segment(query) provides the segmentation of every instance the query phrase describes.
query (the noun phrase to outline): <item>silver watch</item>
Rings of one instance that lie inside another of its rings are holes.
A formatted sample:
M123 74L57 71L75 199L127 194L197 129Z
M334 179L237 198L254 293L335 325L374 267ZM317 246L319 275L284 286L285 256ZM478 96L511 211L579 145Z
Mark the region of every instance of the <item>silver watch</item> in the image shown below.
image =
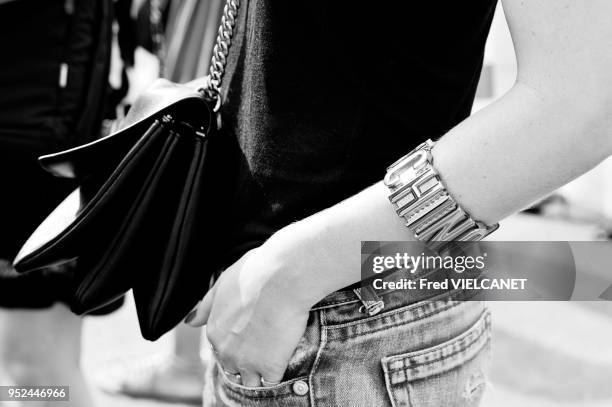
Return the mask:
M430 242L427 246L435 250L440 250L448 241L479 241L497 229L499 224L487 225L474 219L464 210L458 204L448 192L434 166L431 151L435 144L432 140L427 140L411 152L388 167L384 183L390 190L389 200L394 207L398 215L406 221L406 225L419 241Z

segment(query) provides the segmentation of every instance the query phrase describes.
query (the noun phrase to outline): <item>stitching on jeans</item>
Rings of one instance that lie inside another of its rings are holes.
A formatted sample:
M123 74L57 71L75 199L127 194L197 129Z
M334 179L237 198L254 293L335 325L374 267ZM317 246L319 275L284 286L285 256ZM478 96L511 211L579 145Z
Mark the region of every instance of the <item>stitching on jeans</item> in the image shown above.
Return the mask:
M361 336L365 334L371 334L409 323L411 323L419 321L436 314L453 308L460 303L454 303L442 308L436 308L409 321L402 321L386 324L380 328L376 328L368 329L364 332L354 333L343 336L343 338L351 338ZM352 326L358 325L364 320L360 320L355 323L345 326L339 326L323 327L326 329L332 330L344 328L348 328ZM385 316L391 316L395 314L388 314Z
M407 311L411 308L418 310L428 307L433 309L428 310L426 315L431 315L431 313L445 311L453 306L469 301L458 299L457 300L455 294L460 295L464 291L458 290L442 294L416 302L385 312L366 318L361 318L353 321L335 325L326 325L327 329L344 328L349 327L353 325L357 325L383 318L387 316L392 316L401 312ZM422 314L413 320L417 321L423 318Z
M440 351L446 349L451 348L456 345L463 345L461 349L443 357L438 358L434 360L427 361L409 365L416 367L436 362L450 357L456 354L466 350L480 340L483 335L487 334L491 325L490 320L491 311L485 309L481 314L478 319L464 334L460 334L459 336L437 346L419 351L411 352L407 355L403 357L397 357L397 361L401 360L405 364L405 360L413 360L436 351ZM469 332L479 324L483 324L479 331ZM394 359L393 355L390 359Z
M326 329L339 329L374 321L382 319L412 310L425 312L425 315L430 315L433 313L440 312L446 310L462 303L464 301L457 301L450 297L442 300L437 300L434 298L436 297L419 302L407 305L385 312L370 317L358 319L354 321L344 323L335 325L325 325ZM416 321L422 319L423 315L418 315L414 320Z
M233 383L226 378L221 379L225 382L221 384L226 389L230 391L240 398L255 400L256 399L278 399L291 397L295 396L290 386L295 382L307 378L307 376L301 376L296 378L295 378L271 387L264 388L258 387L249 387ZM222 376L225 373L218 371ZM281 393L277 392L281 389Z
M426 311L431 315L431 312L436 312L440 307L439 311L443 311L447 309L451 306L458 305L466 301L456 299L455 294L461 295L462 290L459 290L445 293L420 301L369 317L341 324L333 325L325 325L329 329L349 327L349 326L377 320L386 316L391 316L401 312L405 312L411 308L417 310L428 307L434 309ZM423 316L419 316L415 321L421 319Z
M430 365L435 363L446 362L451 362L463 353L467 352L468 348L479 344L472 343L465 349L453 353L444 358L429 362L417 365L413 365L409 367L406 367L389 371L388 376L396 372L404 372L405 377L409 375L411 371L417 368ZM419 380L452 370L455 366L452 368L448 368L444 370L433 373L426 374L425 376L410 379L407 377L399 383L392 384L394 385L412 382L416 380ZM482 343L472 356L459 363L465 363L474 359L478 354L490 341L490 334L487 334L487 338ZM485 334L479 335L479 339Z
M451 340L448 344L438 349L429 350L427 349L418 353L413 356L398 357L398 359L393 361L388 360L384 363L390 364L402 360L403 367L394 369L390 368L388 369L390 374L394 372L401 371L407 372L415 368L421 367L452 359L457 356L468 352L472 347L476 346L481 339L486 335L486 339L481 343L484 347L490 338L491 334L489 329L490 325L489 319L490 311L485 311L484 316L485 319L483 328L479 334L460 349L442 357L429 361L414 364L410 364L410 366L406 366L405 361L411 359L416 356L420 356L454 346L461 342L461 339L467 339L465 338ZM482 318L483 314L479 317ZM391 359L395 357L390 357Z
M321 329L320 330L320 340L319 345L313 366L308 377L309 386L310 394L310 401L312 407L316 407L315 403L315 399L313 387L313 378L318 368L322 353L327 343L327 332L324 328L325 316L325 312L322 310L319 311L320 319L319 324Z
M391 382L391 378L389 370L386 364L381 359L381 364L383 369L385 385L387 392L387 396L388 396L391 403L392 407L397 407L396 398L394 395L393 389L392 388L393 384Z

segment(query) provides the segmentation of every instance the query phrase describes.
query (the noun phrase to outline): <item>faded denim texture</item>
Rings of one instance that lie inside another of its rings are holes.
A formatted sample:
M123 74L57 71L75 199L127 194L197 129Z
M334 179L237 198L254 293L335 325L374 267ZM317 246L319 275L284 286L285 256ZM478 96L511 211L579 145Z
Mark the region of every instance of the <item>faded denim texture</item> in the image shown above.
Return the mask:
M462 407L477 407L484 392L490 353L491 316L483 303L474 301L458 301L456 293L448 293L434 299L410 304L401 291L384 295L385 309L377 315L369 316L363 312L362 304L352 292L337 292L328 297L312 309L306 332L293 356L282 383L267 388L251 388L232 383L218 368L208 347L204 353L206 367L204 407L233 406L325 406Z

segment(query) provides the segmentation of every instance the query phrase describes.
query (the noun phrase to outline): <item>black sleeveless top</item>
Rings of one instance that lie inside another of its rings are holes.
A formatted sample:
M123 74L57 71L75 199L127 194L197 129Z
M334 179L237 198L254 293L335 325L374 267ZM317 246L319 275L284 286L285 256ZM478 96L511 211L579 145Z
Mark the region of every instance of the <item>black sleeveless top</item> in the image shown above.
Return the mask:
M237 219L232 235L233 261L246 250L259 245L276 230L287 224L328 207L382 179L387 166L426 139L442 135L469 115L482 65L485 44L496 4L496 0L474 0L467 2L419 1L376 2L243 0L239 9L238 26L230 51L227 69L222 85L224 97L223 116L224 131L238 140L243 156L236 195L232 201Z

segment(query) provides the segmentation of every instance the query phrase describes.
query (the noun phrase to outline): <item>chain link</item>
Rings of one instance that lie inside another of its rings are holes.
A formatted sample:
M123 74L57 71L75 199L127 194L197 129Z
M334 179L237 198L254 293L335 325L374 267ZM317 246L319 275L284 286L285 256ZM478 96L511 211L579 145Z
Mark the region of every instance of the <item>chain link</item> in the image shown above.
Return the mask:
M223 12L219 28L215 46L214 46L206 85L203 91L206 98L215 104L214 111L217 112L221 105L221 83L227 62L227 59L234 31L240 0L227 0Z

